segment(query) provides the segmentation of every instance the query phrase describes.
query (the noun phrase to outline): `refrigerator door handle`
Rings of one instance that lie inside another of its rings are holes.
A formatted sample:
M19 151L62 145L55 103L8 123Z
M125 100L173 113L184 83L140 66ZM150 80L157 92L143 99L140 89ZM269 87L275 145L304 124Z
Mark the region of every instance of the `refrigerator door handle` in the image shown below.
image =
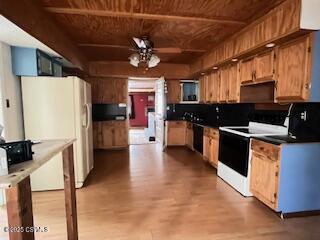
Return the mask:
M86 110L86 127L87 131L89 128L89 124L90 112L89 105L87 104L85 104Z

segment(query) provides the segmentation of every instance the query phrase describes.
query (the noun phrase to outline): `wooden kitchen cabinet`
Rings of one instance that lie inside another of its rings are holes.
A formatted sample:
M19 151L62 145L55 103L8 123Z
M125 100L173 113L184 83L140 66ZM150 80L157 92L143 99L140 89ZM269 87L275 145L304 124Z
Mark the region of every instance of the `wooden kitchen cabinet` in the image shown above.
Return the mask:
M209 74L204 76L205 82L205 101L203 102L209 103L211 102L213 93L213 88L212 84L213 84L212 78L212 74Z
M220 82L219 76L219 72L217 71L215 71L208 75L208 76L206 79L206 102L211 103L217 103L219 100Z
M241 84L252 83L254 80L254 58L252 57L247 59L242 60L239 64L239 74L240 82Z
M218 164L219 148L219 130L217 129L212 129L214 128L210 129L210 157L208 160L211 165L216 168L217 168Z
M228 67L222 67L220 71L220 85L219 98L219 102L226 103L228 101L229 83L229 71Z
M277 203L279 175L280 155L280 147L276 145L253 139L251 146L252 151L251 164L250 190L254 196L271 208L275 210L277 207Z
M126 79L117 79L113 81L114 87L113 86L114 92L114 96L116 104L117 103L125 103L125 105L128 101L128 80Z
M253 73L254 77L254 81L258 83L258 82L262 82L266 81L275 80L275 51L273 50L271 51L264 52L262 53L257 55L254 59L254 71Z
M281 102L282 101L304 101L308 100L310 88L310 76L311 58L310 39L309 35L308 35L283 45L279 47L277 59L278 59L277 66L277 78L276 99Z
M205 129L204 127L203 146L203 156L204 160L208 161L213 167L217 168L218 163L219 145L219 133L218 129L217 129L206 127Z
M128 146L128 130L127 121L105 121L101 122L94 122L93 125L93 140L94 148L97 149L105 149L120 148L124 148Z
M203 158L205 161L209 161L210 157L211 159L211 154L210 147L211 149L210 142L210 128L205 127L204 129L203 136Z
M199 91L200 89L199 93L200 91L199 102L201 103L205 103L206 101L206 83L207 79L205 75L204 75L200 77L199 82Z
M181 89L180 80L168 80L167 82L166 80L167 88L167 102L170 104L180 103L181 99Z
M107 104L117 103L116 100L116 95L114 87L114 80L103 80L99 86L99 93L97 93L101 95L102 102L100 103Z
M228 79L229 88L228 92L227 101L230 102L235 103L240 101L240 85L238 73L238 64L231 64L228 69Z
M188 122L187 124L186 135L186 146L193 150L193 124Z
M243 84L251 84L263 82L268 81L275 80L275 54L273 50L269 51L263 52L249 58L242 60L239 64L239 73L240 83Z
M128 87L127 79L121 79L99 78L92 78L94 79L89 79L92 87L92 103L95 104L112 104L127 103Z
M251 159L250 190L255 197L275 211L283 214L310 211L316 211L320 210L320 194L319 187L320 177L319 173L320 169L320 162L316 160L320 154L320 143L296 144L282 143L284 144L273 144L252 138L251 147L252 152Z
M167 146L182 146L186 145L186 141L187 125L185 121L166 121L166 127L167 139L166 137Z

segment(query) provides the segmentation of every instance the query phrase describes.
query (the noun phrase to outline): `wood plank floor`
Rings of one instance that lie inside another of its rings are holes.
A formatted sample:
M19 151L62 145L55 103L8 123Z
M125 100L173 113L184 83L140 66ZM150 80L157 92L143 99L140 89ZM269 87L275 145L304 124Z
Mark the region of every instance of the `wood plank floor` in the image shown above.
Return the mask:
M150 145L134 145L127 151L100 151L96 153L94 172L89 178L85 187L77 191L78 204L79 240L104 240L108 239L119 240L187 240L191 239L214 240L248 239L253 240L307 240L320 239L320 216L281 220L278 216L254 198L244 198L216 176L216 171L208 165L204 164L198 155L184 148L169 148L166 153L162 153L157 144ZM35 225L40 226L48 226L50 231L46 233L36 234L37 239L56 240L66 239L66 230L64 214L64 200L62 191L33 193ZM2 211L0 224L4 224L4 211ZM0 240L5 239L4 234L0 232Z

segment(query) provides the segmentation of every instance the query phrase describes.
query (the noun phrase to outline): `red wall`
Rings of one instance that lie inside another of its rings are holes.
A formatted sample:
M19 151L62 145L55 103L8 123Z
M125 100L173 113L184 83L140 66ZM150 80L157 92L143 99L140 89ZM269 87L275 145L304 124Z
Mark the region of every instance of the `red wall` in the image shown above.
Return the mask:
M154 93L132 93L128 94L133 96L134 105L135 117L134 119L130 119L130 126L133 127L147 127L148 123L148 119L146 115L145 114L145 110L147 106L153 106L154 108L154 101L150 102L148 102L148 96L154 96Z

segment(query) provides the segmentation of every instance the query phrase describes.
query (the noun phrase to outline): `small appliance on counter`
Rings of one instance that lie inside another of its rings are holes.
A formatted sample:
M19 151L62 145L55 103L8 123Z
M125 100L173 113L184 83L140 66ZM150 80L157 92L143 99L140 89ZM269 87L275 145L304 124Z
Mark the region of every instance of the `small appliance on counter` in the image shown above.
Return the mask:
M25 140L27 141L22 141L5 143L1 143L0 146L0 176L7 175L8 173L8 168L13 165L16 164L31 160L33 159L33 155L32 148L33 143L29 140Z

